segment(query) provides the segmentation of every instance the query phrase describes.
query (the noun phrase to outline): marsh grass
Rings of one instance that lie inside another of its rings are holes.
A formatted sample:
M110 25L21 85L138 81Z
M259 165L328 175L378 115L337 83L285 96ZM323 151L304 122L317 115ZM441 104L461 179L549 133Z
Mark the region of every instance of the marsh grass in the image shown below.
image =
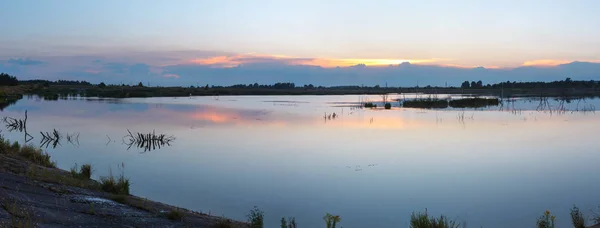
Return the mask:
M227 219L220 219L214 226L214 228L234 228L233 222L231 220Z
M583 215L580 211L578 207L574 205L573 208L571 208L570 214L573 226L575 227L573 228L584 228L586 227L585 223L585 219Z
M11 215L11 220L10 227L35 227L34 221L30 211L23 207L15 200L10 200L7 199L2 203L2 207L5 211Z
M437 218L433 217L429 217L427 210L424 212L411 213L410 226L412 228L457 228L461 225L443 215Z
M130 183L129 179L124 176L124 164L122 164L121 167L121 173L117 178L113 175L112 171L113 170L109 171L109 176L106 176L100 177L100 187L103 191L114 194L121 195L129 195L129 191Z
M51 168L56 168L56 163L50 160L50 155L42 151L42 150L31 145L26 145L22 146L17 142L12 143L8 140L0 136L0 153L11 155L15 155L24 159L32 162L38 165Z
M75 164L75 166L70 169L71 176L75 178L84 179L90 179L91 177L92 172L92 168L91 164L85 164L80 167L79 168L77 164Z
M327 214L323 217L323 219L326 223L326 227L329 228L336 228L337 223L341 222L341 217L338 215L333 215L329 213L325 213Z
M294 217L290 217L286 222L286 219L283 217L282 216L280 227L283 228L297 228L297 225Z
M186 216L180 210L176 209L177 210L172 210L167 214L167 218L171 220L177 221L181 221Z
M427 99L422 99L408 100L404 101L402 105L407 108L415 108L434 109L440 109L447 108L448 106L448 102L449 101L445 100L430 98L425 98Z
M263 228L264 224L264 212L257 207L255 206L250 212L247 216L248 220L249 225L250 223L250 228Z

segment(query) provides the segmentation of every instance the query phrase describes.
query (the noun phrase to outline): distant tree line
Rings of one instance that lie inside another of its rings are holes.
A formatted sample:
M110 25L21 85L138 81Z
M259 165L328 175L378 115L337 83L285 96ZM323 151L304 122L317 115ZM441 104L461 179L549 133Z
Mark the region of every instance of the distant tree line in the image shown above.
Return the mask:
M279 82L274 84L268 85L260 84L256 83L252 84L239 84L228 86L212 86L212 88L228 88L249 89L255 88L266 89L292 89L296 88L296 87L295 83L283 82ZM309 85L313 87L315 86Z
M587 81L575 81L570 78L566 78L565 80L548 82L520 82L512 81L514 82L507 81L494 84L488 84L484 86L481 80L469 82L470 81L465 81L461 84L461 88L468 88L472 89L485 88L490 88L494 89L505 88L530 89L558 88L600 88L600 81L591 80Z
M47 86L50 85L84 85L89 86L93 84L91 83L86 81L72 80L60 80L54 81L37 79L35 80L24 80L18 81L18 84L25 85L31 85L38 84Z

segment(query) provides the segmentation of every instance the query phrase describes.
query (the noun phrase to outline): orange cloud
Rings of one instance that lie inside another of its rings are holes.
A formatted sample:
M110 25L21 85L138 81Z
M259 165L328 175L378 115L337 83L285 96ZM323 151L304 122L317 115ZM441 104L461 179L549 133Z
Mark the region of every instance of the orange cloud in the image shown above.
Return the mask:
M436 62L444 61L444 59L363 59L344 59L322 58L307 58L293 57L281 55L270 55L248 54L243 55L227 56L219 56L207 58L190 60L190 62L195 64L215 66L216 67L234 67L242 64L255 63L263 63L268 62L275 63L279 63L287 65L304 65L317 66L329 68L336 67L345 67L363 64L367 66L380 66L397 65L404 62L409 62L413 64L435 63Z
M527 61L522 64L522 66L532 66L547 67L558 66L556 65L566 64L571 62L573 61L563 60L556 60L547 59L543 60L537 60Z

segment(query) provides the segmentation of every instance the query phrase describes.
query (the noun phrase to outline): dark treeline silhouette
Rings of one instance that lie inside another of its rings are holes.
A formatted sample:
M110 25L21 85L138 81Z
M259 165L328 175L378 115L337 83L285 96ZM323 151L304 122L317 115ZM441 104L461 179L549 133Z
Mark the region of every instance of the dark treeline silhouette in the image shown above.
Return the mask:
M8 74L4 73L0 73L0 85L3 86L15 86L19 84L19 82L15 76L12 76Z
M37 79L35 80L26 80L18 81L18 84L25 85L33 85L38 84L47 86L52 85L83 85L88 86L92 85L91 83L86 81L70 80L61 80L53 81Z
M267 89L293 89L297 86L293 83L289 83L287 82L283 83L279 82L271 85L262 85L257 83L251 84L245 85L247 84L238 84L230 86L212 86L212 88L227 88L248 89L256 88ZM309 86L314 87L312 84Z
M518 82L514 81L512 82L508 81L494 84L488 84L484 86L481 80L476 82L474 81L471 82L465 81L461 84L461 88L468 88L472 89L483 88L491 88L495 89L504 88L532 89L555 88L553 89L568 88L600 88L600 81L591 80L587 81L575 81L570 78L566 78L565 80L548 82Z

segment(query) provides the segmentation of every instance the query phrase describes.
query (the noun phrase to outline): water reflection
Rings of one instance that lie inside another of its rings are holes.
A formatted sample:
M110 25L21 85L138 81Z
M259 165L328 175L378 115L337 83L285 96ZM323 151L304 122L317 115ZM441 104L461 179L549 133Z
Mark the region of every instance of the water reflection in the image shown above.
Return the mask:
M540 100L523 98L504 103L502 108L431 110L396 108L390 110L358 108L338 105L359 101L358 96L237 96L228 98L196 97L190 99L148 98L111 100L81 99L50 101L22 100L2 112L7 116L22 118L28 109L27 131L52 133L51 129L60 129L63 147L46 149L61 168L68 169L75 164L92 163L97 169L97 175L106 175L110 167L123 162L129 167L127 174L132 180L132 193L199 211L207 211L243 220L248 209L257 205L267 213L266 227L276 227L281 217L293 215L307 227L320 227L325 211L340 214L344 219L343 227L390 227L404 224L412 211L427 207L432 213L464 218L470 225L488 227L526 227L544 210L549 209L566 218L573 203L583 208L595 207L600 184L594 175L580 175L599 172L596 140L600 117L591 112L575 111L600 104L599 100L565 101L562 106L570 111L556 115L561 102L550 98L548 102L553 111L536 111ZM177 142L164 145L138 144L123 135L151 134L155 128L156 135L177 136ZM21 132L15 131L6 135L13 140L23 140ZM68 136L81 143L79 147L67 146ZM557 226L568 226L568 220L561 220ZM376 102L379 96L372 96L368 99ZM144 153L148 146L154 151Z
M127 130L128 133L129 134L123 137L123 143L128 146L128 150L133 146L143 149L143 153L150 151L159 149L166 146L171 146L171 144L175 139L175 137L171 135L161 134L156 134L154 130L150 133L140 133L138 132L134 134L131 131Z

